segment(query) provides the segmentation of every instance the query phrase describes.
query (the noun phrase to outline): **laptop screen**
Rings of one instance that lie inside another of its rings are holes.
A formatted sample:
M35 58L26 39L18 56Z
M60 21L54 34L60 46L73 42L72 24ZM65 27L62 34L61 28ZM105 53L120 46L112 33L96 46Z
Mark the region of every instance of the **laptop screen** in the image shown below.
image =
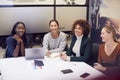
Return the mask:
M45 51L45 49L43 48L29 48L25 49L25 58L28 59L44 59Z

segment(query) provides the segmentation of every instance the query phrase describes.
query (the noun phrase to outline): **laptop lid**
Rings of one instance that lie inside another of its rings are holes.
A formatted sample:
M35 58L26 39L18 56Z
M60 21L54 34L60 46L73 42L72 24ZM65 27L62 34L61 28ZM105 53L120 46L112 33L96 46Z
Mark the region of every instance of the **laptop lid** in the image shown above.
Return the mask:
M25 57L27 60L36 59L44 59L45 53L45 49L43 48L28 48L26 49L25 50Z

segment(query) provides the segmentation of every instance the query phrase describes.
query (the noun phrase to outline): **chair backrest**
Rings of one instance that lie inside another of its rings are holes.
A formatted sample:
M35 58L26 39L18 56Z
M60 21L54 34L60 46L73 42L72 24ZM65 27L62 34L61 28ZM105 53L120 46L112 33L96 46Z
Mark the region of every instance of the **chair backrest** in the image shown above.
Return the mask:
M94 61L95 62L97 62L98 56L99 44L97 43L93 43L92 53Z
M7 58L6 57L7 46L6 46L3 56L3 58Z
M0 58L5 58L6 52L5 53L6 49L0 48Z

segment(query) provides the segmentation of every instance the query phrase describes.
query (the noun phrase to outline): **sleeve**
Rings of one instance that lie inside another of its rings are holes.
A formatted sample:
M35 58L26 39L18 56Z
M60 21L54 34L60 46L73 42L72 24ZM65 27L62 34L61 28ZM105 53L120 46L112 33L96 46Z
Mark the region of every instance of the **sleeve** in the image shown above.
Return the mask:
M63 52L67 44L66 35L64 32L60 37L60 43L58 48L50 50L50 52Z
M7 51L5 52L9 52L5 54L9 56L6 57L13 57L13 52L16 47L17 41L16 40L12 38L8 38L6 41L7 45Z
M48 38L47 34L46 34L43 39L43 48L44 46L46 53L48 50Z
M70 46L71 47L67 50L66 54L69 56L72 56L70 55L74 54L72 50L73 46L74 46L75 40L74 36L73 35L72 40Z
M80 61L87 62L90 57L92 53L92 42L90 41L86 43L85 51L83 56L77 57L71 57L71 61Z

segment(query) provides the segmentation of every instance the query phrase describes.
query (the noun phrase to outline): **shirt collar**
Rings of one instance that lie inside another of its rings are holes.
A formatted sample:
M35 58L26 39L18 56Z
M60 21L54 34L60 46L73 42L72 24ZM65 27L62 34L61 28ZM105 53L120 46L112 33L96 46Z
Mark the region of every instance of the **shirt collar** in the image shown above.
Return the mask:
M81 40L83 36L83 35L79 36L75 36L77 37L77 40Z

